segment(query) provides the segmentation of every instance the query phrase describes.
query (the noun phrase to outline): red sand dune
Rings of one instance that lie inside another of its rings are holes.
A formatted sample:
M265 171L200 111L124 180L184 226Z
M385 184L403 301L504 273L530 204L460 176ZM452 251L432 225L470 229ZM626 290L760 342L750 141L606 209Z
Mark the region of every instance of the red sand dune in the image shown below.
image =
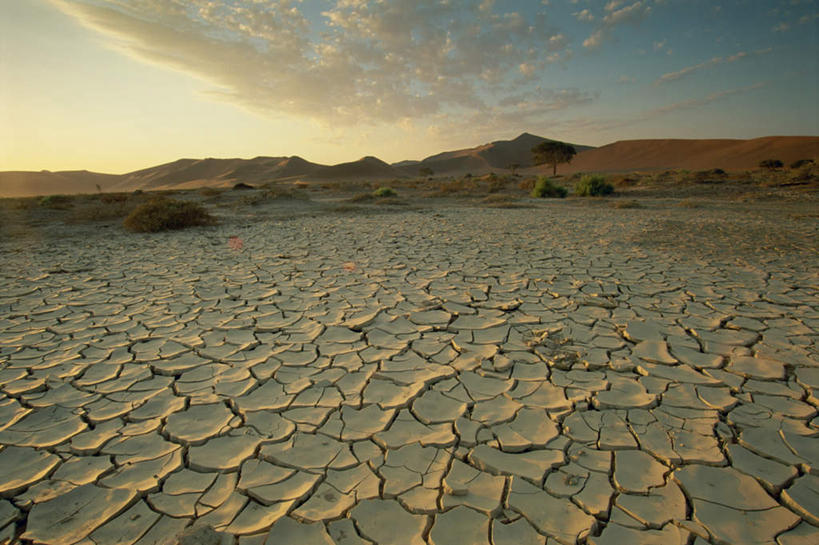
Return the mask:
M716 168L727 170L757 169L760 161L767 159L779 159L786 165L800 159L810 159L819 160L819 137L795 136L772 136L747 140L719 139L697 140L664 139L619 141L602 147L580 152L569 165L559 165L559 173L588 172L609 172L652 171L672 169L702 170Z

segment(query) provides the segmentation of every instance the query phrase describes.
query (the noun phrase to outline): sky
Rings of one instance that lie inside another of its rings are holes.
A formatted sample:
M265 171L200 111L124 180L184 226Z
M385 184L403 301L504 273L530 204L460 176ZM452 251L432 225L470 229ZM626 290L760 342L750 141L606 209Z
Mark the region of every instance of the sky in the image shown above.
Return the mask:
M750 138L773 135L819 135L819 0L222 0L0 0L0 170L75 170L123 173L183 158L279 156L296 155L330 165L372 154L390 163L514 137L524 132L578 144L598 146L619 140L645 138Z

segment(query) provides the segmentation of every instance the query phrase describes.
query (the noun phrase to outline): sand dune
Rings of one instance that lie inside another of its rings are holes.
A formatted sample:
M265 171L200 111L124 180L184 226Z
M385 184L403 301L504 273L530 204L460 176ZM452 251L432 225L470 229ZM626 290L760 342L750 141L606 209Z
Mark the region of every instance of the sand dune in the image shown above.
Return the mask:
M109 191L120 178L118 175L103 174L86 171L65 171L59 172L41 171L37 172L21 171L0 172L0 197L8 197L55 194L60 193L92 193L98 191L97 183L103 191Z
M563 173L580 172L605 172L646 171L672 169L682 169L701 170L715 168L727 170L743 170L757 168L760 161L771 158L781 160L787 165L799 159L819 159L819 137L789 136L773 136L747 140L723 139L691 140L667 139L619 141L602 147L581 152L577 155L570 165L561 165L559 171Z
M521 168L531 167L533 163L533 157L531 149L538 144L549 139L527 133L524 133L512 140L501 140L471 148L445 152L428 157L419 162L407 165L402 168L407 174L417 175L419 169L424 167L431 168L435 174L463 174L467 172L479 174L494 170L505 170L514 164ZM578 151L594 149L589 146L573 144Z
M443 152L418 161L403 161L390 165L375 157L368 156L355 161L332 165L322 165L297 157L258 157L251 159L183 159L121 175L102 174L85 171L0 172L0 197L9 197L66 193L88 193L97 191L97 185L104 191L122 191L190 188L208 186L227 187L239 182L257 185L279 180L374 180L418 176L420 168L429 167L437 175L483 174L491 171L504 172L512 163L529 173L552 172L549 166L532 167L531 147L547 139L526 132L512 140L502 140L471 148ZM772 136L748 140L722 139L695 140L665 139L620 141L598 148L576 145L579 152L571 164L559 166L559 173L653 171L671 169L703 170L713 168L740 170L756 168L761 160L772 158L782 160L786 165L803 158L819 160L819 136Z

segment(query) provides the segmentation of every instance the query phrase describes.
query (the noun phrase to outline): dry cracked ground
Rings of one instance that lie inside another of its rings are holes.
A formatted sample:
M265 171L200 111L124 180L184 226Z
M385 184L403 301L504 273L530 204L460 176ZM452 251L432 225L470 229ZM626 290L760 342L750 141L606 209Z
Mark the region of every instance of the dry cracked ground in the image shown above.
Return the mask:
M551 207L497 210L445 208L384 214L302 216L152 235L131 235L116 229L60 228L47 237L0 242L0 542L88 545L172 543L187 526L211 527L213 543L378 545L691 544L819 544L819 450L816 390L819 386L819 292L816 219L750 214Z

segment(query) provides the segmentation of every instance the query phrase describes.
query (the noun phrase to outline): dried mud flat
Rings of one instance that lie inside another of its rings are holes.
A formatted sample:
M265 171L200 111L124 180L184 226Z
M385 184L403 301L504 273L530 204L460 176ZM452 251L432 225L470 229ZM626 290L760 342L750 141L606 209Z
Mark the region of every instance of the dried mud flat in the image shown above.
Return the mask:
M816 218L793 204L740 208L623 210L561 203L516 209L446 207L372 214L310 214L251 222L227 216L221 226L154 235L132 235L113 228L63 227L0 243L0 542L97 545L171 543L188 525L207 525L221 533L221 543L258 544L634 544L775 543L786 545L819 543L819 400L819 266Z

